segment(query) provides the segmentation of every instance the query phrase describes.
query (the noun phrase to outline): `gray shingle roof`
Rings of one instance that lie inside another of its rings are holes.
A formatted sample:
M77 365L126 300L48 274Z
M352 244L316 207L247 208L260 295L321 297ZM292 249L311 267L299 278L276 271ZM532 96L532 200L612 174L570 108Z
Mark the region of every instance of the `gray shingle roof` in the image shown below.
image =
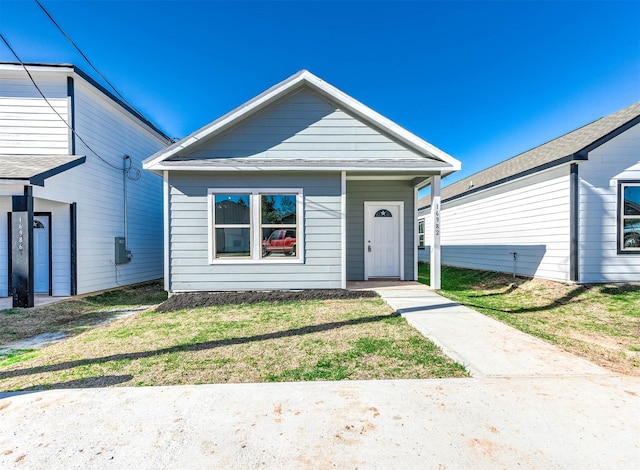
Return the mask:
M480 190L484 188L512 180L533 172L574 160L586 160L588 152L601 145L629 127L640 122L640 101L628 107L604 117L555 139L479 172L443 188L441 195L442 201ZM418 200L418 207L423 208L430 205L430 195Z
M23 180L27 183L43 186L45 179L65 171L81 164L85 162L86 157L75 155L0 155L0 179L11 180Z

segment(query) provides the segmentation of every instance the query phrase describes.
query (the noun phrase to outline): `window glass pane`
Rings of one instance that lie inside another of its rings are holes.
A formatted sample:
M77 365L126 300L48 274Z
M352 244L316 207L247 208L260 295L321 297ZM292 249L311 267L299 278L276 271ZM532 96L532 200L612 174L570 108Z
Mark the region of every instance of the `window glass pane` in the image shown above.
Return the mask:
M628 186L624 188L624 215L640 215L640 186Z
M263 224L296 224L297 219L296 214L296 195L270 195L266 194L261 196L261 219Z
M419 221L418 224L418 232L420 233L424 233L425 223L424 221Z
M296 229L271 229L263 228L262 251L262 257L286 257L297 256L297 234Z
M215 225L228 224L250 224L250 195L230 194L217 194L214 199L215 207Z
M624 235L624 248L640 248L640 218L629 218L624 220L624 225L623 229Z
M216 246L215 244L216 250L215 258L238 257L248 257L251 255L250 250L250 228L215 228Z

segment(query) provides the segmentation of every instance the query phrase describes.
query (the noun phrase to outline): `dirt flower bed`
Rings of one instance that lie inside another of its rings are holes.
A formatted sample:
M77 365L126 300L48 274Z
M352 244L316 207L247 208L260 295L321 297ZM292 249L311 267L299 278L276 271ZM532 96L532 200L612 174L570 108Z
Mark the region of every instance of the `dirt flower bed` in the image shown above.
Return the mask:
M347 300L378 297L374 291L353 291L342 289L311 289L298 291L254 291L232 292L190 293L173 295L154 310L158 312L168 312L205 307L229 305L253 304L265 302L283 302L317 300Z

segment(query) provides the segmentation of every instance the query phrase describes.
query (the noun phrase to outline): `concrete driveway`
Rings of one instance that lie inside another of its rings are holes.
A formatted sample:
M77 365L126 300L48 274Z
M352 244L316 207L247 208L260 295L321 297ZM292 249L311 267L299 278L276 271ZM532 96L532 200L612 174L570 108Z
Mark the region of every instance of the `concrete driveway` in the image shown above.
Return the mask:
M418 285L406 284L376 288L390 304L452 356L466 364L475 375L470 379L360 381L60 390L0 396L0 468L115 468L157 469L260 468L325 468L514 469L636 469L640 460L640 378L618 376L442 298Z

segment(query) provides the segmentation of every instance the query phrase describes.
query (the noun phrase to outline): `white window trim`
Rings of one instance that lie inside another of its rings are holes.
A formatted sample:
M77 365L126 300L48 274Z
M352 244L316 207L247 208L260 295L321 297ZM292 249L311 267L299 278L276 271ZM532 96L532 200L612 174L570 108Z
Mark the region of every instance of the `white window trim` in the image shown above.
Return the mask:
M208 254L209 264L218 264L241 265L250 264L254 265L273 264L304 264L304 200L302 188L234 188L208 188L207 192L208 218ZM251 257L243 258L215 258L214 199L214 194L248 194L250 198L251 215L250 224L251 250ZM260 221L261 211L260 196L264 194L274 195L287 194L296 195L296 247L297 257L273 258L261 258L262 245L260 223L256 224L256 221Z
M618 209L617 207L618 215L618 254L624 254L622 255L633 254L637 255L640 254L640 248L624 248L624 223L625 219L634 218L640 218L636 215L632 216L624 216L624 189L627 187L640 187L640 181L632 181L619 181L618 188L619 188Z

